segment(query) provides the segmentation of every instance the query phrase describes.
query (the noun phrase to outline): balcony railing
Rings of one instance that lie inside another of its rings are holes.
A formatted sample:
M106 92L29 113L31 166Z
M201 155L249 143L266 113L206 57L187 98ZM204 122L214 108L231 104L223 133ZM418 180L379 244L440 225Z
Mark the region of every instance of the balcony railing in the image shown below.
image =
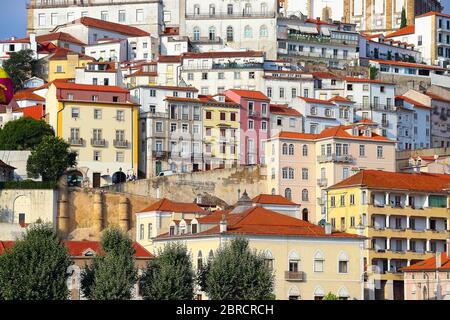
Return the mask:
M318 186L321 187L326 187L328 184L328 180L325 178L321 179L318 179L317 182Z
M365 104L359 104L358 103L354 104L355 111L365 110L384 111L388 111L392 112L396 111L396 107L394 105L378 104L369 103Z
M206 37L194 37L190 39L191 43L200 44L222 44L222 38L218 37L212 37L214 38Z
M161 159L170 158L170 155L171 153L167 151L153 151L153 157L157 159Z
M320 163L329 162L334 162L353 163L354 161L354 157L351 155L340 155L333 154L329 155L320 155L317 157L317 161Z
M210 13L204 14L188 13L185 15L186 19L193 19L197 20L204 19L202 20L217 19L221 20L226 19L239 19L243 18L246 19L253 18L251 19L258 18L275 18L276 15L275 12L252 13L246 12L234 12L230 13L226 12L215 12L214 14Z
M288 34L286 39L305 43L330 44L331 45L352 46L357 46L357 41L342 40L324 36L315 36L300 34Z
M248 115L249 117L258 118L261 116L261 113L257 111L251 110L249 110Z
M91 139L91 145L94 147L105 147L106 145L106 140L104 139Z
M232 62L228 63L215 63L212 65L212 69L262 69L264 65L263 63L241 63Z
M69 137L68 142L71 146L84 146L84 140L81 138L70 138Z
M306 281L306 276L305 272L301 271L293 272L295 271L285 271L285 280L290 281L296 281L301 282Z
M126 140L114 140L113 142L115 147L118 148L128 148L129 144L130 143Z

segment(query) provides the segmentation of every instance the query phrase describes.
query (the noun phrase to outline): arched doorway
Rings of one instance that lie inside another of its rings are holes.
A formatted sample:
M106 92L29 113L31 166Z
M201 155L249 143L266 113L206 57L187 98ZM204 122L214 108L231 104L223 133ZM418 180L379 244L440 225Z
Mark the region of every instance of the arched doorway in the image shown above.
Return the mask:
M77 171L72 171L67 173L67 183L68 187L81 187L82 185L83 179L83 175L81 172Z
M309 213L307 208L304 208L302 211L302 220L307 221L309 221Z
M114 173L112 177L112 182L113 184L117 184L126 182L126 174L121 171L117 171L119 172Z
M425 285L423 288L423 300L429 300L427 287Z

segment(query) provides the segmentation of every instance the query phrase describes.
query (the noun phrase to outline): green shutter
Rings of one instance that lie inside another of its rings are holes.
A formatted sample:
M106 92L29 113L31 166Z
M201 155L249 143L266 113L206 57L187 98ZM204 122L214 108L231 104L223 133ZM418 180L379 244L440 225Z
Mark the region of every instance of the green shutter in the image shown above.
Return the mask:
M429 198L429 207L447 208L447 198L446 196L430 195Z

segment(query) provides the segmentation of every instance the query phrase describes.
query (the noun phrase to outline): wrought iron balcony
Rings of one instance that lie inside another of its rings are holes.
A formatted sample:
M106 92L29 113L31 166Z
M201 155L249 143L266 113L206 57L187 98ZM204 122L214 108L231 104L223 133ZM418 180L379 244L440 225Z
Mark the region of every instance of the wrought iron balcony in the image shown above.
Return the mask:
M318 178L317 183L319 187L326 187L328 184L328 180L325 178L321 179L323 178L319 179Z
M294 272L292 271L285 271L285 280L290 281L296 281L301 282L306 281L306 276L305 272L301 271Z
M128 140L114 140L113 143L116 148L127 148L129 147L129 143Z
M226 19L244 19L253 18L251 19L258 18L275 18L276 15L275 12L271 12L253 13L247 12L234 12L230 13L226 12L219 12L202 14L192 13L187 13L185 16L186 19L204 20L217 19L223 20Z
M68 143L72 146L84 146L84 140L81 138L68 138Z
M91 145L94 147L105 147L106 145L106 140L104 139L91 139Z
M317 157L317 161L320 163L329 162L336 162L349 163L353 163L354 161L354 157L351 155L341 155L331 154L329 155L320 155Z

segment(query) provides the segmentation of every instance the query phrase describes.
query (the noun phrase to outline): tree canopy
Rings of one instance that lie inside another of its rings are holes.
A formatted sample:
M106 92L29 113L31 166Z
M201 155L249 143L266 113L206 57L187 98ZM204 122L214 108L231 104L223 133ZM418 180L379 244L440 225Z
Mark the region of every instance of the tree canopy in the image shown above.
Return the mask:
M160 250L156 258L148 264L146 271L141 281L141 289L144 299L153 300L192 300L194 296L194 274L192 267L191 260L186 247L178 243L170 243L165 246L163 250Z
M68 168L76 165L76 154L70 151L68 144L60 138L49 136L45 136L42 141L31 153L27 162L27 171L29 176L33 178L37 178L41 176L43 181L57 181L64 173Z
M41 143L44 137L49 136L54 136L54 132L51 126L42 120L39 121L29 117L25 117L19 119L7 122L4 127L0 131L0 150L31 150Z
M137 282L137 271L135 267L135 260L134 256L135 252L132 241L127 234L117 227L113 227L105 230L102 236L101 243L103 254L95 256L92 266L85 268L82 273L81 286L82 291L85 297L92 300L130 300L133 296L132 290Z
M206 293L210 299L219 300L261 300L274 299L273 288L274 290L274 277L272 272L266 264L264 254L253 251L249 248L248 240L241 238L236 238L216 252L213 259L209 260L198 280L198 284Z
M10 250L0 256L0 299L11 300L62 300L67 299L69 294L66 282L69 275L67 269L72 263L67 249L55 232L50 224L37 223L29 228L23 238L16 243Z
M33 57L33 51L29 49L16 52L12 52L9 59L4 62L2 67L9 74L14 84L14 88L16 92L23 89L25 81L35 76L40 77L41 62Z

